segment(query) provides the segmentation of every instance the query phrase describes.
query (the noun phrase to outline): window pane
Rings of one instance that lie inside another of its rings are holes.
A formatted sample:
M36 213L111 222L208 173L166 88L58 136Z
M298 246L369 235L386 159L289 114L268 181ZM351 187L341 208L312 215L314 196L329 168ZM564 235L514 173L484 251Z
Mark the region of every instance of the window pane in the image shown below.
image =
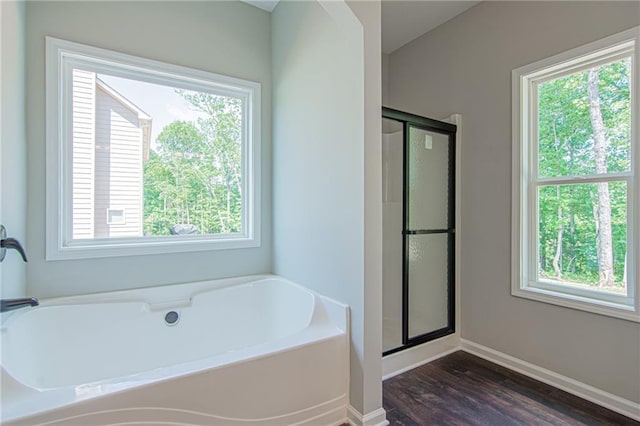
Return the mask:
M72 111L73 193L72 202L74 239L204 234L233 234L242 232L242 137L243 103L241 99L107 75L77 68L72 70Z
M630 170L630 151L631 93L630 88L631 58L625 58L620 60L542 83L538 85L538 172L540 177L552 177L613 172L624 172Z
M627 241L627 182L603 182L605 183L557 185L542 186L538 188L538 251L537 280L579 288L626 295Z

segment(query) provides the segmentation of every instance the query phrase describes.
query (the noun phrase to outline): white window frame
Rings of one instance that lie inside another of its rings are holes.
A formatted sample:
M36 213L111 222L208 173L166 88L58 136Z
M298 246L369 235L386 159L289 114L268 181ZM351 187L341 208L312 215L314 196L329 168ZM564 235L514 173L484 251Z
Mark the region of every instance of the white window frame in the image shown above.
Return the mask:
M260 198L261 176L260 167L261 87L259 83L143 58L54 38L46 36L46 256L46 260L79 259L229 249L260 247ZM72 239L72 171L71 104L70 100L71 70L75 65L97 72L190 90L205 92L242 98L244 107L243 113L242 170L242 233L230 234L151 236L116 238Z
M639 249L640 239L640 181L639 172L640 164L638 91L640 72L640 27L636 27L603 39L519 68L512 71L512 130L513 134L512 155L512 295L566 307L633 321L640 322L640 292L638 279L640 275ZM627 203L628 261L627 280L628 296L624 296L538 281L537 276L537 183L544 181L546 184L592 183L604 180L598 176L572 176L544 179L538 178L537 148L537 84L590 68L599 63L610 62L628 55L632 56L631 85L632 100L631 111L631 171L622 173L608 173L606 180L627 182Z

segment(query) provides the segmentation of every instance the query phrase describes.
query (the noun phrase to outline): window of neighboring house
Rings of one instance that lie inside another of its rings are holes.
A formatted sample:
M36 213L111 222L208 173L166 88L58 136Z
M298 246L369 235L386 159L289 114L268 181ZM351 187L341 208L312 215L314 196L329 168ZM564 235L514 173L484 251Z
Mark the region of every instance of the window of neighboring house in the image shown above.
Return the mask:
M47 62L46 79L47 101L47 260L251 247L259 246L259 197L260 85L256 83L131 56L47 37Z
M640 164L638 138L638 27L513 71L513 251L512 295L640 322L638 278L640 274L638 263L640 237L638 168Z
M108 208L107 211L107 216L106 220L108 225L126 225L125 213L124 209L120 209Z

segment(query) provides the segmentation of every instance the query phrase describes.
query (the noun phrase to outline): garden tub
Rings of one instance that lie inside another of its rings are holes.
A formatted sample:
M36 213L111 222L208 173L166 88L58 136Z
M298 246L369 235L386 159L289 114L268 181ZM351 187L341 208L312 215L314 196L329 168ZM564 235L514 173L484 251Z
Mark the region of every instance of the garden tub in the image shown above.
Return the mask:
M43 300L40 306L16 311L2 320L2 386L1 417L3 425L34 424L62 425L149 424L243 425L338 424L346 418L348 378L348 307L277 276L253 276L90 295Z

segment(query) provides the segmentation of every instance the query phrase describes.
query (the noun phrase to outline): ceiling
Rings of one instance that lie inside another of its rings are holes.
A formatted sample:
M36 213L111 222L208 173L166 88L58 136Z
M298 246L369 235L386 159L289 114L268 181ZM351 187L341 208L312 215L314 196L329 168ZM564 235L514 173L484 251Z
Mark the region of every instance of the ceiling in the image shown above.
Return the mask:
M272 12L275 7L279 1L280 0L241 0L254 6L269 12Z
M465 11L480 1L459 1L455 0L443 1L417 0L412 1L400 0L382 0L382 53L390 53Z
M388 54L468 9L480 1L469 1L447 0L436 1L428 0L382 0L382 52ZM271 13L280 0L242 0L248 3Z

